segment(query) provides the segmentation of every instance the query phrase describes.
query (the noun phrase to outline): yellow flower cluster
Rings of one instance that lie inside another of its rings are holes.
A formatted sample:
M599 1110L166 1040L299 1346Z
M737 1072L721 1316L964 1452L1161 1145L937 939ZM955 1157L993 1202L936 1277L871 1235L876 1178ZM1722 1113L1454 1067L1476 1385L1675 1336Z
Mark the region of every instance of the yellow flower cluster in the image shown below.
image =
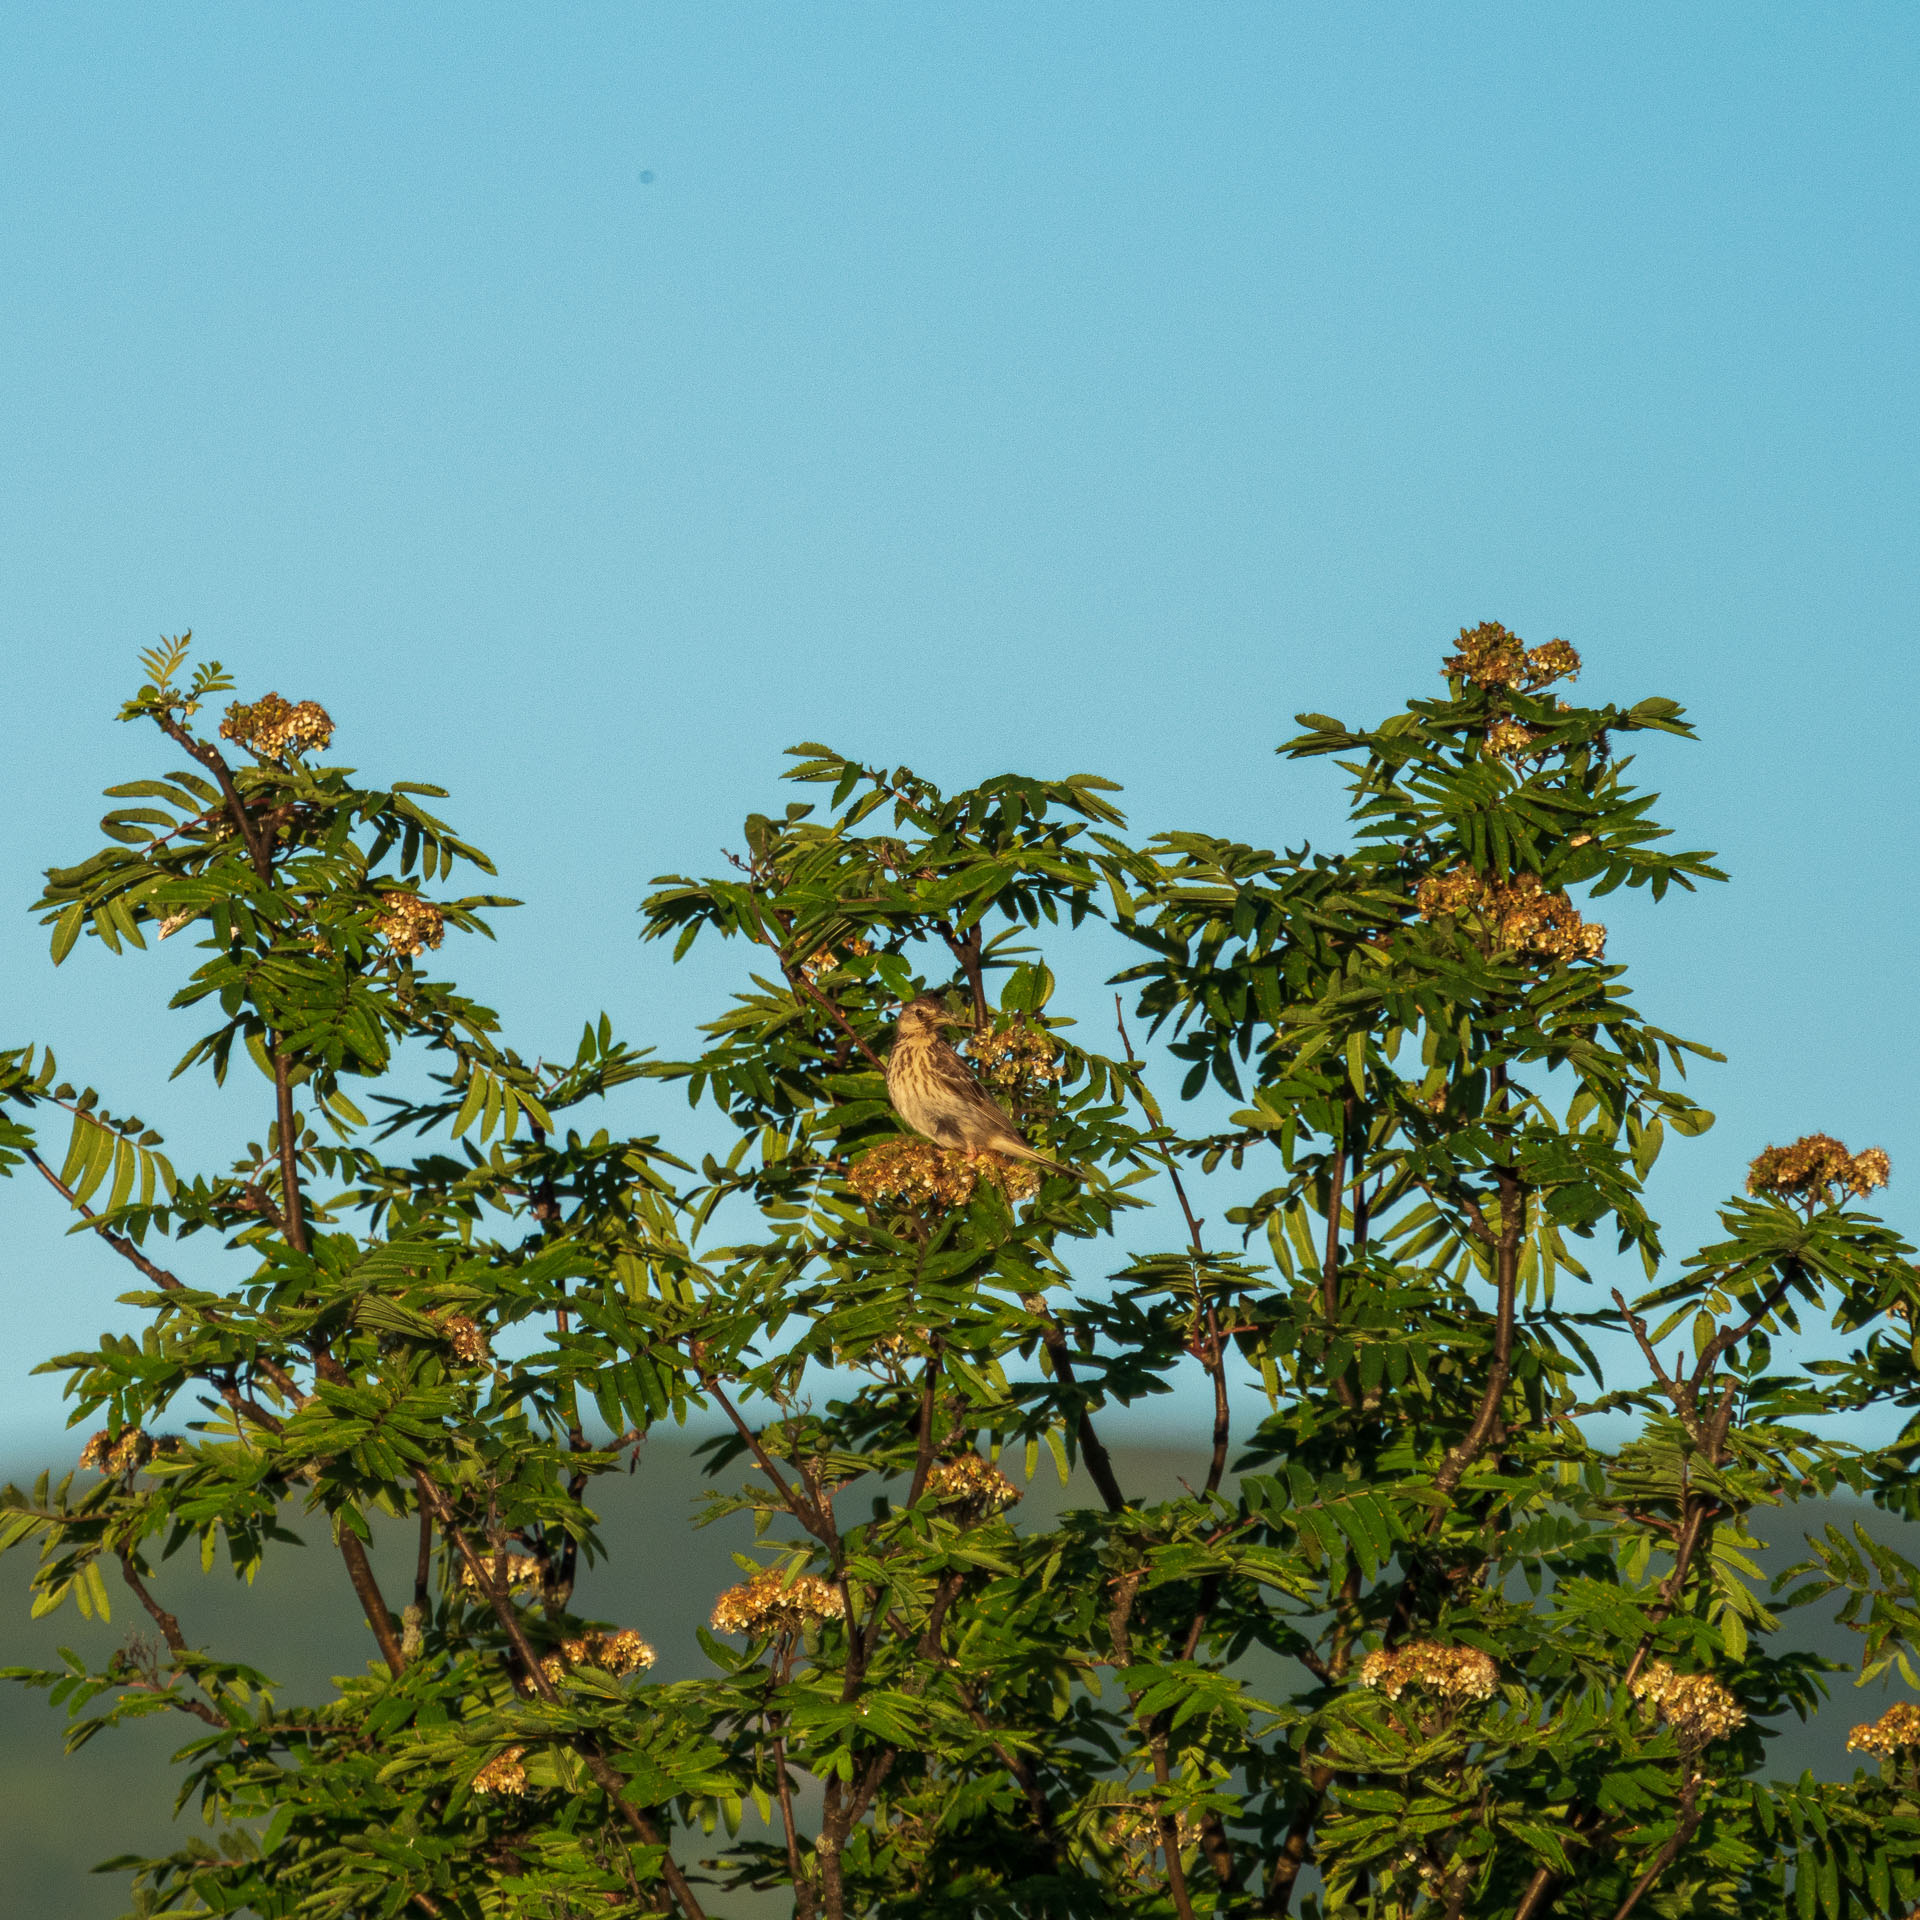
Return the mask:
M927 1494L943 1505L959 1506L982 1518L1000 1512L1022 1499L1021 1493L997 1467L971 1450L937 1464L928 1475Z
M414 894L398 890L382 893L383 911L373 922L374 931L385 939L396 955L410 957L425 948L439 948L444 936L444 917L440 908Z
M557 1655L549 1656L542 1661L542 1671L550 1684L560 1685L569 1669L582 1666L591 1667L613 1675L623 1675L652 1668L657 1658L655 1649L635 1630L623 1629L611 1634L595 1632L562 1641Z
M457 1314L438 1315L439 1324L455 1360L462 1365L479 1365L492 1356L486 1331L470 1317Z
M1499 721L1489 728L1485 742L1488 753L1498 758L1515 758L1526 754L1538 737L1535 731L1510 717Z
M1010 1201L1026 1200L1039 1190L1039 1173L1031 1164L1010 1162L990 1153L948 1149L916 1136L904 1136L879 1144L854 1161L847 1175L850 1190L869 1204L885 1203L946 1211L967 1205L983 1176L999 1185Z
M479 1795L525 1795L529 1780L521 1762L526 1748L514 1745L488 1761L475 1776L472 1782L472 1790Z
M1604 956L1606 929L1602 923L1586 923L1563 892L1547 892L1536 875L1519 873L1503 884L1464 865L1423 879L1416 892L1416 907L1424 920L1478 916L1493 932L1500 945L1533 958L1552 961L1599 960Z
M1651 1662L1632 1683L1630 1691L1636 1699L1649 1702L1687 1745L1704 1745L1743 1725L1747 1716L1724 1686L1705 1674L1680 1674L1664 1662Z
M83 1446L79 1461L81 1469L93 1469L109 1475L117 1475L143 1468L163 1443L158 1443L142 1429L136 1427L115 1433L109 1430L101 1430L92 1435Z
M1150 1806L1128 1805L1117 1810L1104 1824L1103 1837L1107 1845L1128 1858L1128 1871L1135 1876L1155 1874L1155 1853L1163 1846L1163 1836L1158 1813ZM1182 1813L1175 1820L1175 1845L1183 1854L1201 1842L1202 1825L1193 1815Z
M265 757L273 758L310 749L323 750L331 741L334 725L326 710L313 700L292 704L273 691L251 705L237 702L229 706L219 731L222 736Z
M509 1552L505 1557L505 1584L509 1590L536 1586L542 1583L542 1564L535 1555L519 1552ZM463 1561L461 1571L461 1586L470 1591L480 1591L483 1583L475 1577L472 1566ZM493 1554L481 1555L489 1583L493 1577L495 1562Z
M1496 1691L1499 1668L1489 1655L1472 1647L1445 1645L1429 1641L1412 1641L1394 1649L1378 1649L1364 1657L1359 1670L1359 1684L1396 1700L1410 1687L1450 1700L1486 1700Z
M799 964L801 973L810 982L817 981L822 975L836 971L850 958L866 957L873 952L871 944L864 939L856 938L845 943L839 952L827 946L817 949Z
M1800 1138L1785 1148L1769 1146L1751 1162L1747 1186L1748 1193L1811 1201L1835 1187L1857 1198L1886 1185L1890 1177L1890 1159L1882 1148L1870 1148L1853 1155L1836 1139L1821 1132Z
M1920 1747L1920 1708L1909 1702L1899 1702L1890 1708L1878 1721L1853 1727L1847 1741L1847 1751L1863 1751L1885 1758L1902 1749Z
M1477 685L1488 689L1517 688L1532 690L1562 679L1576 678L1582 665L1577 650L1559 638L1529 649L1520 638L1496 622L1486 622L1460 633L1457 652L1446 657L1443 668L1448 676L1468 679Z
M839 1590L818 1576L803 1573L789 1580L778 1568L768 1569L721 1594L712 1611L711 1627L719 1633L778 1635L798 1633L810 1624L845 1615L845 1601Z
M974 1034L966 1043L966 1050L981 1083L1002 1096L1031 1098L1060 1080L1063 1067L1050 1036L1019 1021L1000 1030Z

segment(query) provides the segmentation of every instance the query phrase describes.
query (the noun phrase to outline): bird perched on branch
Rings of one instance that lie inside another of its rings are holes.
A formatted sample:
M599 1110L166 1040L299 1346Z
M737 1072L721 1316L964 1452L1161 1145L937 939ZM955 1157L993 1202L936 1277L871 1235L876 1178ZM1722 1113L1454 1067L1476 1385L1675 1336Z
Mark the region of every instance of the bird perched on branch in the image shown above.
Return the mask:
M1082 1176L1075 1170L1035 1150L943 1036L943 1027L972 1027L973 1021L949 1011L936 997L923 995L903 1006L885 1071L889 1096L896 1113L914 1131L948 1149L994 1153L1075 1178Z

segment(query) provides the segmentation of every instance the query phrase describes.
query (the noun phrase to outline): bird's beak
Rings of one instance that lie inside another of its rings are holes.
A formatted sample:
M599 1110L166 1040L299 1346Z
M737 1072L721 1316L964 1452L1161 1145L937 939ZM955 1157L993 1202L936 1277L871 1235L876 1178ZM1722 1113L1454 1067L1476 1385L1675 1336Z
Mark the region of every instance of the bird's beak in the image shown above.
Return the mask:
M948 1013L942 1016L941 1024L950 1027L970 1030L977 1026L974 1018L968 1014Z

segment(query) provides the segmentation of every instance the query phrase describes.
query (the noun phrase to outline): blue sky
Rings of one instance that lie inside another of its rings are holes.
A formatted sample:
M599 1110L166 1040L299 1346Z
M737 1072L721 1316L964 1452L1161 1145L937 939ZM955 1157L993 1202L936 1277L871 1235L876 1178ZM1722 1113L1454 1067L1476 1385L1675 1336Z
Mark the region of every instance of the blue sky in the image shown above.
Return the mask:
M1198 826L1277 844L1337 830L1331 772L1273 758L1300 708L1362 719L1428 691L1451 633L1485 617L1582 649L1592 698L1679 697L1705 737L1643 761L1685 843L1720 849L1735 884L1656 911L1608 903L1651 1014L1732 1054L1701 1086L1722 1125L1663 1164L1657 1190L1682 1251L1756 1149L1817 1126L1893 1153L1899 1221L1914 1155L1914 659L1919 17L1908 7L715 6L72 6L0 17L0 521L11 707L0 862L7 1028L167 1129L183 1164L261 1126L164 1079L191 1034L155 1011L186 957L117 964L87 948L55 976L26 907L42 867L91 849L99 786L166 761L110 719L142 645L189 626L242 680L331 707L341 756L379 776L437 779L526 906L466 971L533 1047L566 1045L590 1012L675 1048L728 984L720 959L677 974L635 943L633 908L656 872L710 868L802 737L962 783L1009 767L1118 777L1138 827ZM117 1262L63 1233L50 1194L0 1186L0 1444L46 1433L59 1410L31 1361L121 1319ZM1068 978L1097 1015L1092 957Z

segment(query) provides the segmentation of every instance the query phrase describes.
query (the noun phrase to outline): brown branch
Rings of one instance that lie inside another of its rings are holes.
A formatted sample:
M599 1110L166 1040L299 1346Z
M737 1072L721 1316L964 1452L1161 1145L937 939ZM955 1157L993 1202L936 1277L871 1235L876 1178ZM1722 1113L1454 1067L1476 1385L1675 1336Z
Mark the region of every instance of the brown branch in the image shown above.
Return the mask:
M434 1529L433 1515L423 1497L418 1512L418 1534L413 1603L424 1618L431 1604L431 1558Z
M25 1156L73 1209L94 1226L96 1236L132 1264L165 1293L183 1293L190 1290L176 1276L152 1262L130 1239L99 1223L99 1215L62 1181L32 1147L24 1149ZM230 1406L254 1419L269 1432L278 1433L282 1424L249 1397L241 1395L236 1386L213 1381ZM298 1405L306 1400L288 1374L273 1362L258 1356L250 1363ZM198 1309L213 1326L226 1324L215 1309L203 1307Z
M776 1735L772 1743L778 1804L781 1812L790 1880L794 1889L796 1904L796 1920L812 1920L817 1910L815 1891L801 1861L783 1738Z
M406 1661L390 1615L362 1542L342 1515L338 1531L338 1543L349 1577L380 1651L394 1677L404 1673Z
M1511 1167L1496 1168L1501 1200L1501 1228L1496 1251L1496 1312L1493 1363L1474 1419L1466 1434L1449 1452L1435 1476L1435 1491L1448 1498L1491 1439L1511 1372L1520 1245L1524 1216L1524 1190L1516 1172Z
M272 1054L276 1094L278 1145L282 1190L283 1236L294 1251L304 1256L311 1251L304 1219L304 1207L298 1169L296 1119L293 1103L290 1065L286 1054L276 1047Z
M161 1606L145 1585L133 1565L131 1549L122 1547L116 1553L124 1581L156 1623L169 1650L177 1660L189 1652L176 1616ZM180 1709L223 1731L227 1729L229 1722L203 1702L165 1689L172 1703Z
M1263 1914L1279 1920L1289 1913L1293 1891L1311 1853L1310 1835L1324 1805L1326 1790L1333 1777L1330 1770L1317 1768L1302 1776L1311 1792L1293 1816L1279 1854L1267 1872L1261 1906Z
M164 734L213 773L226 801L228 810L247 850L257 876L264 881L271 878L272 851L270 842L261 834L234 781L231 768L217 748L201 742L168 713L156 713L154 717Z
M1076 1414L1076 1436L1090 1476L1110 1513L1126 1511L1127 1501L1119 1486L1109 1454L1096 1433L1090 1414L1082 1407ZM1041 1321L1041 1340L1049 1355L1057 1377L1065 1387L1072 1391L1077 1383L1068 1341L1062 1328L1047 1309L1042 1295L1027 1295L1023 1303Z
M1218 1491L1224 1477L1230 1441L1230 1411L1223 1359L1223 1343L1213 1302L1204 1296L1202 1274L1206 1254L1201 1230L1205 1222L1196 1216L1166 1137L1168 1133L1161 1110L1146 1086L1143 1069L1133 1049L1125 1023L1121 997L1115 993L1116 1024L1134 1089L1158 1137L1154 1148L1166 1172L1187 1227L1192 1254L1196 1309L1203 1308L1207 1334L1206 1350L1200 1356L1212 1383L1214 1406L1213 1447L1206 1486L1209 1497Z
M32 1147L23 1149L27 1159L83 1218L95 1224L95 1233L164 1292L183 1292L188 1290L177 1277L154 1263L127 1237L98 1222L98 1214L78 1198L76 1192L60 1179Z
M850 1024L832 999L806 978L797 961L788 959L784 941L771 938L760 914L759 902L750 895L751 917L759 942L773 952L791 991L816 1003L864 1056L872 1066L884 1076L886 1064Z
M939 1372L939 1340L937 1335L933 1339L934 1352L929 1355L923 1376L915 1468L906 1503L911 1507L923 1495L932 1466L935 1449L935 1403Z
M404 1660L371 1567L357 1537L343 1527L339 1543L349 1576L386 1663L395 1676L404 1670ZM150 1261L130 1240L99 1224L94 1231L167 1293L188 1292L183 1282ZM229 1381L221 1382L215 1374L213 1383L237 1416L244 1414L271 1434L282 1432L282 1423ZM299 1408L311 1400L276 1362L256 1354L252 1364ZM88 1221L97 1221L97 1215L63 1182L31 1148L26 1155L56 1190ZM224 1325L216 1310L200 1309L212 1325ZM323 1367L327 1357L322 1347L315 1363ZM343 1378L345 1373L335 1365L332 1372Z
M547 1705L559 1705L560 1697L527 1639L519 1615L456 1520L451 1502L424 1471L419 1477L420 1490L429 1498L444 1536L460 1556L479 1591L485 1595L512 1648L526 1682ZM618 1814L647 1846L662 1848L662 1874L688 1920L705 1920L703 1910L671 1855L657 1822L624 1797L620 1776L588 1736L576 1735L571 1743Z
M1205 1493L1210 1497L1217 1494L1223 1481L1229 1455L1231 1424L1227 1385L1223 1359L1223 1342L1213 1301L1206 1302L1206 1319L1208 1338L1208 1358L1206 1363L1213 1387L1214 1413L1212 1447Z
M983 1031L990 1025L990 1013L984 983L979 926L975 924L957 940L943 922L941 926L942 936L950 950L959 961L970 986L976 1026Z
M1006 1746L994 1735L991 1724L979 1707L977 1695L963 1684L956 1691L975 1728L986 1737L989 1747L1022 1791L1039 1830L1041 1842L1057 1871L1062 1861L1061 1842L1049 1802L1031 1765L1025 1758Z
M1170 1894L1179 1920L1194 1920L1194 1911L1182 1863L1177 1819L1163 1808L1156 1818L1166 1865ZM1155 1717L1155 1725L1150 1737L1150 1745L1156 1782L1163 1790L1171 1785L1171 1776L1167 1735L1164 1723L1168 1715L1164 1713Z
M1698 1828L1701 1816L1697 1804L1699 1782L1696 1776L1687 1782L1681 1793L1682 1817L1674 1833L1660 1848L1647 1868L1615 1911L1612 1920L1626 1920L1643 1897L1679 1855Z
M1543 1910L1556 1877L1553 1869L1543 1866L1537 1870L1529 1883L1520 1905L1516 1910L1513 1920L1536 1920Z
M1343 1101L1341 1131L1332 1165L1320 1289L1323 1313L1330 1323L1337 1323L1340 1307L1338 1276L1340 1249L1340 1229L1344 1204L1348 1140L1353 1118L1354 1097L1349 1093Z
M837 1537L837 1532L814 1505L793 1490L767 1452L759 1436L743 1418L718 1383L705 1369L701 1368L699 1375L703 1388L713 1395L748 1448L761 1470L773 1483L787 1508L802 1525L824 1543Z

